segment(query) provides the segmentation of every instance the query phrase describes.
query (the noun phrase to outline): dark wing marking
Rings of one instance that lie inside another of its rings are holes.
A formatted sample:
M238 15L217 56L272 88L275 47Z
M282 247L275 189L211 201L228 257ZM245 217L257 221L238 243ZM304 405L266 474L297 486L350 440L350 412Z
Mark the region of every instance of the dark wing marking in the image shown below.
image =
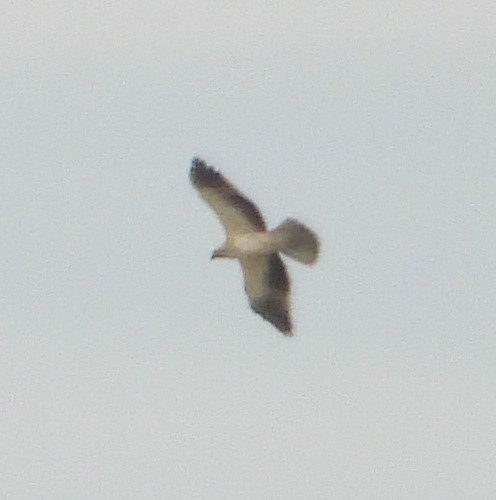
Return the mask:
M245 257L240 259L245 281L245 290L248 296L252 310L259 314L286 335L291 335L292 326L291 321L289 298L290 288L290 283L287 271L284 264L281 259L277 254L264 255Z
M193 159L190 174L190 178L193 185L198 191L203 199L208 203L218 216L227 233L265 231L266 227L264 220L259 210L256 205L243 195L221 174L213 168L209 166L200 158Z

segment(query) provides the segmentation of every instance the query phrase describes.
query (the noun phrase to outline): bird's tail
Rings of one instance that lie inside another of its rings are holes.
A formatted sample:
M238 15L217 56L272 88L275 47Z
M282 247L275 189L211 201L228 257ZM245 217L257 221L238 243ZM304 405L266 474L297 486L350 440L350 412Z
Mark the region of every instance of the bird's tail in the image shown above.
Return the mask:
M280 251L284 254L304 264L312 264L316 262L319 252L319 242L315 234L307 227L295 219L288 218L273 230L271 232L279 238L282 244Z

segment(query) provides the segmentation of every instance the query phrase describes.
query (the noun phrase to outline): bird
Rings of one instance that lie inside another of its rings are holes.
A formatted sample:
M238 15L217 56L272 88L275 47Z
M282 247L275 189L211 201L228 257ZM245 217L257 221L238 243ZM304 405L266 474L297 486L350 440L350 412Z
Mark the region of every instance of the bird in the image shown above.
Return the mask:
M223 258L237 259L241 266L244 278L244 287L252 310L268 321L286 336L292 336L293 330L290 302L290 280L286 267L279 254L287 256L304 264L311 265L317 261L320 245L316 234L304 224L293 218L288 218L272 230L268 230L266 223L259 209L249 198L244 195L216 169L199 158L193 158L190 171L190 181L201 197L214 211L225 230L226 238L224 245L214 250L210 259Z

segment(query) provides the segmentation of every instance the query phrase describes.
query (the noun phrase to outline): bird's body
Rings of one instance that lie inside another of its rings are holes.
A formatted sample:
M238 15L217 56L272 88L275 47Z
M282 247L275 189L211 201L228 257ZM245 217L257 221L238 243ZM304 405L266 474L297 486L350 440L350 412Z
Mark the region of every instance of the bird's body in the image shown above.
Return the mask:
M223 257L240 258L255 255L262 255L279 251L279 241L269 232L258 232L235 233L227 240L223 250Z
M221 257L238 259L242 268L245 284L245 290L249 298L252 309L270 322L286 335L291 335L292 331L289 300L290 284L286 268L280 257L279 251L305 264L313 264L318 257L319 247L318 239L310 229L294 219L287 219L275 229L268 231L264 220L256 206L244 196L218 172L200 159L193 159L190 176L193 185L218 216L226 232L226 243L212 254L212 258Z

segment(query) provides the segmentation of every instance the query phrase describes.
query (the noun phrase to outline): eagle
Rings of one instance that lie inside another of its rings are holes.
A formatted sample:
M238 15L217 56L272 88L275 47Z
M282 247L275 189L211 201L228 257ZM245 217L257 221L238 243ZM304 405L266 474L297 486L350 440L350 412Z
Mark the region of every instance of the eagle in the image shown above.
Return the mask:
M290 282L287 270L279 254L281 253L307 265L315 264L319 253L319 241L314 232L300 222L292 218L288 218L275 228L269 231L257 206L245 196L218 171L201 159L193 158L190 173L191 183L206 203L213 209L224 228L226 235L226 243L212 253L211 259L222 258L237 259L241 266L244 278L244 287L252 310L271 323L286 336L292 336L292 324L290 306Z

